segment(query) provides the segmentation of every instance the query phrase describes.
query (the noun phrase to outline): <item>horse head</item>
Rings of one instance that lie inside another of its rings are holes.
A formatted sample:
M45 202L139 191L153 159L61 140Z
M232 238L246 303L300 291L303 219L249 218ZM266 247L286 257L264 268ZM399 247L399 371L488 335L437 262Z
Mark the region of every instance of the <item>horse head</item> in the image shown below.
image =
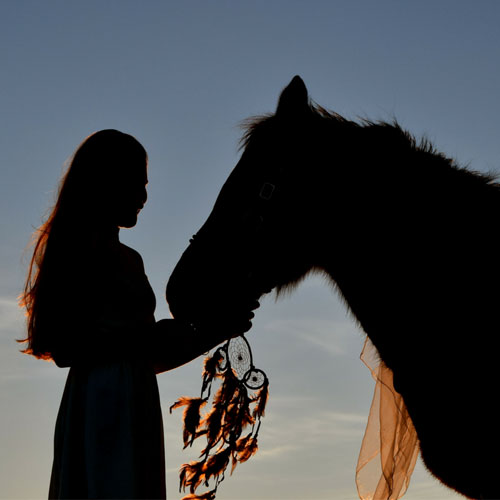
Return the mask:
M304 82L297 75L281 94L275 114L249 122L243 139L244 149L241 158L224 185L206 222L192 239L173 272L167 286L167 298L171 312L176 317L196 323L201 322L223 304L224 310L236 314L245 314L250 304L275 288L280 292L297 283L310 271L323 264L317 249L322 247L320 240L323 234L317 214L321 213L325 187L320 176L311 171L322 167L314 160L319 154L320 142L315 125L317 117L312 111Z

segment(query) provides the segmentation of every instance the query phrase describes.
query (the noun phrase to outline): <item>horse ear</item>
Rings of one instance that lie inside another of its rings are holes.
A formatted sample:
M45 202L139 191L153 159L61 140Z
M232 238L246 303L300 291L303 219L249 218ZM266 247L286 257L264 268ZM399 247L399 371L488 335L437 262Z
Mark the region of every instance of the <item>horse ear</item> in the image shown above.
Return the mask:
M308 92L304 82L297 74L282 92L280 96L276 112L277 115L293 115L310 110Z

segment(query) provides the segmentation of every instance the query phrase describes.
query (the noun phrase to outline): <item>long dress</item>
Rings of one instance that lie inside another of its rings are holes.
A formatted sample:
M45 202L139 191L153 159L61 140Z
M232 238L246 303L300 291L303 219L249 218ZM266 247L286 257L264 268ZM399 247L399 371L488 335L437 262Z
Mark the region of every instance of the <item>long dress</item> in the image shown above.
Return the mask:
M56 423L54 442L54 458L49 493L50 499L166 499L163 424L157 382L152 363L146 354L148 349L154 349L154 345L148 345L148 333L154 323L155 298L142 266L142 260L136 252L119 243L99 273L98 280L99 285L89 303L90 310L86 317L84 328L77 328L78 335L63 337L74 339L53 355L57 365L70 367ZM92 331L85 331L90 323L94 325Z

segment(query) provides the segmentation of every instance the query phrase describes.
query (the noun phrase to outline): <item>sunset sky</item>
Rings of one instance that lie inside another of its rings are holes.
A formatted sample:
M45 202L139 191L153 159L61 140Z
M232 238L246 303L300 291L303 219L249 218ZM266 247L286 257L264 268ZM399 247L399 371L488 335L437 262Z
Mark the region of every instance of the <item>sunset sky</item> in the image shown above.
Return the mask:
M476 170L500 172L500 29L500 2L494 1L302 0L105 1L1 0L0 5L0 228L0 498L25 499L46 498L51 468L54 425L68 370L19 354L15 339L24 336L24 316L17 306L30 255L26 248L34 228L39 226L51 205L66 161L83 138L98 129L115 128L134 135L149 152L149 200L135 229L121 231L120 239L140 252L157 298L157 319L170 316L164 297L165 284L188 241L206 219L221 186L238 159L239 123L248 116L274 111L280 91L296 73L302 76L314 101L349 118L396 119L418 137L427 136L439 150ZM270 398L261 431L259 453L220 485L217 500L355 500L355 467L375 384L359 357L364 337L330 286L317 276L306 281L297 292L276 302L272 296L265 298L249 335L256 366L265 370L270 380ZM159 378L166 441L168 500L179 499L177 470L182 463L196 458L195 450L182 451L181 409L170 416L167 408L181 395L199 394L202 358ZM443 487L418 464L405 500L461 498ZM75 261L75 288L81 278ZM335 218L325 230L334 230Z

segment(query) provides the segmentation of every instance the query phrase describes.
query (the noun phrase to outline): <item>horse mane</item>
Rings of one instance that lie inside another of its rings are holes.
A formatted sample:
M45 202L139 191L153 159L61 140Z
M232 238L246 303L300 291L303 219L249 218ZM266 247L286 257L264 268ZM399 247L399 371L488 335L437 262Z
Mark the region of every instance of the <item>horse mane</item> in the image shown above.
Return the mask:
M469 165L461 166L453 159L449 158L437 149L428 138L424 136L419 139L402 127L394 117L390 122L379 120L374 121L364 117L358 118L358 122L350 120L335 112L327 109L312 101L308 104L310 113L308 119L313 126L320 128L328 127L335 129L341 128L345 131L363 130L369 135L372 141L378 141L382 143L389 143L394 147L413 153L426 153L433 156L443 164L454 170L459 170L477 179L480 183L490 185L500 189L500 185L497 181L500 174L491 171L486 173L471 169ZM245 150L255 137L264 134L273 127L277 120L275 114L269 113L250 117L240 122L240 127L243 131L239 144L239 150Z

